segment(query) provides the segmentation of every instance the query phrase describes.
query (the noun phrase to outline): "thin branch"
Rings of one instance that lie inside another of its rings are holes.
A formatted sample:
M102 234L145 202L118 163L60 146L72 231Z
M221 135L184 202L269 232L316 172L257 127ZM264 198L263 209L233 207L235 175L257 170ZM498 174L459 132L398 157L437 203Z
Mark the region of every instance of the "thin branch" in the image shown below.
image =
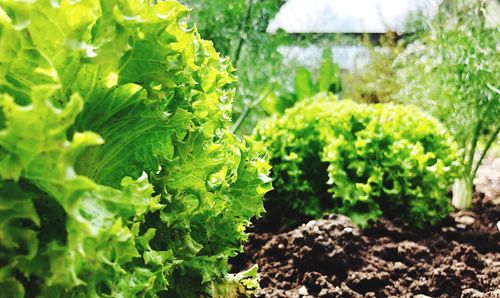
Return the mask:
M494 133L490 136L482 153L479 160L475 166L471 176L472 181L476 175L479 168L482 162L485 157L487 152L490 148L491 146L498 136L498 134L500 130L500 124L499 124L496 129Z
M234 55L233 56L233 65L237 68L237 64L240 57L242 47L245 42L245 35L244 31L248 25L249 22L251 18L252 11L254 0L249 0L249 2L246 13L245 18L241 25L239 29L239 38L236 50Z
M245 105L244 109L230 130L233 134L236 131L247 116L250 109L260 104L271 92L272 88L267 88L267 90L263 93L255 100L249 104Z
M471 145L469 149L468 157L467 162L466 169L468 173L471 173L474 157L476 148L480 134L483 123L484 122L480 119L477 123L473 133Z

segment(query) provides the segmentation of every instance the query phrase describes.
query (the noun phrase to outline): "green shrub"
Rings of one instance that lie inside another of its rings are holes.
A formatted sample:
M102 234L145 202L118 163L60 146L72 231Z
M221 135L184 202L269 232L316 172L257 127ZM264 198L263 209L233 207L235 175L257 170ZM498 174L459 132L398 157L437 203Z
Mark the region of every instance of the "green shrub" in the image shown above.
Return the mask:
M365 226L382 215L401 218L420 227L435 223L447 215L451 208L447 196L448 188L459 170L457 147L440 123L414 107L389 104L365 105L347 101L337 101L323 97L317 97L300 103L287 111L284 116L261 122L255 131L254 138L262 142L269 151L274 189L269 195L266 207L268 211L267 217L282 219L282 223L292 224L304 218L317 218L325 212L333 211L348 215L358 225ZM289 213L294 217L289 219L282 216Z
M500 38L500 29L497 18L488 16L497 12L495 1L456 0L443 3L437 15L430 25L430 30L421 33L395 60L396 78L398 83L402 88L396 95L401 102L417 105L442 121L462 149L466 150L464 157L465 170L453 189L453 205L461 209L468 208L472 205L473 182L478 170L490 147L497 142L500 131L500 92L499 88L500 76L499 42Z
M202 40L196 30L188 28L182 21L189 10L175 1L99 0L26 1L6 0L0 6L0 241L0 297L159 297L235 296L238 289L257 286L251 280L255 270L236 276L227 275L227 258L237 254L247 236L244 231L250 219L262 213L262 195L271 188L267 176L269 167L251 141L240 141L228 132L235 78L228 60L220 59L210 42Z

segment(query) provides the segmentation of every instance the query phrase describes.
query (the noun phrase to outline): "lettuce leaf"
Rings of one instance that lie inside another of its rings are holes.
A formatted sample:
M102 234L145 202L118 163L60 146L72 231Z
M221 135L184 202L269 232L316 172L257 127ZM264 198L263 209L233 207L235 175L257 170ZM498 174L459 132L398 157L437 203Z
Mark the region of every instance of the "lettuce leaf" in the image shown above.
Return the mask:
M257 146L249 140L240 140L228 132L235 79L230 61L220 58L209 41L202 40L195 28L188 28L183 20L189 10L175 1L97 0L54 0L28 1L2 0L0 4L0 232L0 291L11 297L35 296L53 297L189 297L212 294L217 284L225 284L227 277L227 258L236 255L247 236L244 231L251 218L263 212L262 197L271 187L267 177L269 166Z

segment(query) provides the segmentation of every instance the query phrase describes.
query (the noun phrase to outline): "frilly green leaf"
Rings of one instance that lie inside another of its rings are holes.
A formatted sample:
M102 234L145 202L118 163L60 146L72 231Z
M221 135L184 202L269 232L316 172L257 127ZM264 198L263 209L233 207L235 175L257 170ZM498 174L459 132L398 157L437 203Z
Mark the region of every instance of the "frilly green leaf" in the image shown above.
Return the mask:
M210 43L201 39L195 28L188 28L183 20L189 10L175 1L99 0L53 0L27 1L5 0L0 2L0 217L0 293L13 297L35 296L48 297L194 297L210 295L213 287L227 279L227 259L241 250L249 220L263 212L262 197L270 188L268 163L261 155L261 148L250 140L240 140L228 132L235 78L230 61L221 59Z

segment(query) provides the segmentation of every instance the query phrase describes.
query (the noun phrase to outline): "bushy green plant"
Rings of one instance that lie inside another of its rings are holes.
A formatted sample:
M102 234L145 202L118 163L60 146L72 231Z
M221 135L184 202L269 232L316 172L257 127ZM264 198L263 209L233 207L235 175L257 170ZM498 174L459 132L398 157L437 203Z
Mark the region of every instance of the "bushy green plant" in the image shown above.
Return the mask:
M446 1L434 21L429 23L430 30L419 34L417 39L410 44L406 48L396 60L397 76L401 89L397 96L402 102L418 105L438 118L444 123L462 148L466 150L464 157L466 170L454 189L454 205L459 208L466 208L471 205L472 199L473 180L483 159L491 145L497 140L500 129L499 117L500 113L500 61L498 53L498 42L500 38L500 26L489 23L487 16L490 10L495 13L493 1L457 0L455 1ZM484 144L479 155L478 144Z
M363 105L348 101L336 101L332 98L317 97L305 101L286 111L285 115L261 122L255 132L254 138L263 143L269 151L274 189L268 196L266 206L268 218L280 217L285 224L294 224L282 215L291 213L298 220L304 218L316 218L327 212L333 211L348 215L358 225L365 226L382 215L402 218L406 221L420 227L434 224L447 215L451 210L447 193L450 185L460 170L457 146L439 122L414 107L389 104Z
M246 238L245 229L250 219L262 212L262 196L270 187L267 162L262 159L252 142L237 140L228 130L235 81L231 65L219 57L209 41L202 40L196 30L188 28L182 20L189 10L175 1L105 0L53 0L27 1L5 0L0 2L0 244L0 297L163 297L236 296L243 287L254 287L255 270L237 276L227 276L227 258L237 254Z

